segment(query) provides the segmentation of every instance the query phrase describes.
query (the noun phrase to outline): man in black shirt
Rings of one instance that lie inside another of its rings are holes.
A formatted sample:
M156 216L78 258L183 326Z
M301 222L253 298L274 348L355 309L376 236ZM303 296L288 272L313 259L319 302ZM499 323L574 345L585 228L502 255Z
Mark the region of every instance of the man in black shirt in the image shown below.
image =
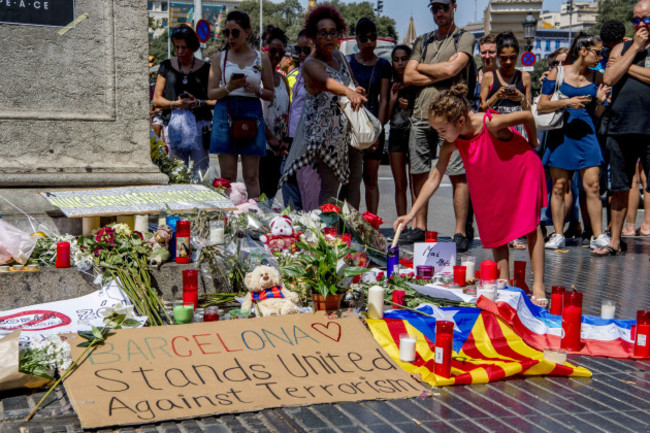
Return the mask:
M610 56L610 61L604 75L604 83L613 87L611 113L606 146L610 165L612 198L611 209L611 229L612 233L610 245L594 250L593 254L598 256L615 255L621 252L621 233L627 210L628 197L637 161L640 157L646 176L650 176L650 45L649 41L650 29L650 0L641 0L634 7L632 21L635 27L634 39L614 47ZM650 230L650 227L642 227L642 231Z

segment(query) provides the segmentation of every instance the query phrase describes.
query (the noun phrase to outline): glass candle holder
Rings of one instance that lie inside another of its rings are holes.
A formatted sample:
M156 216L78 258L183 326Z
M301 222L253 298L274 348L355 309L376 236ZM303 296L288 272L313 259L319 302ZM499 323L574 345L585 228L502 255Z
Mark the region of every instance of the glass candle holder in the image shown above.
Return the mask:
M211 220L209 224L210 229L209 234L209 243L212 245L223 245L225 242L225 225L223 220Z
M204 321L204 308L196 308L193 313L193 322L195 323L199 323Z
M451 378L451 359L453 343L454 322L438 320L436 322L435 353L434 362L434 374L447 378Z
M399 357L400 361L405 362L411 362L415 361L416 357L416 338L407 333L399 335L400 347L400 353Z
M403 290L402 290L397 289L393 290L392 295L393 309L402 309L399 307L404 305L406 292Z
M465 266L466 270L466 280L469 280L468 281L473 279L475 275L475 271L476 257L469 256L467 257L462 257L461 260L461 266Z
M565 292L563 300L562 321L562 325L564 336L561 341L561 348L567 349L569 351L579 351L581 348L581 329L582 307L582 293L576 292Z
M190 240L191 235L190 222L189 220L182 220L177 222L176 233L176 257L175 259L176 263L190 263L191 259Z
M612 300L603 300L601 304L601 318L604 319L609 320L613 320L615 317L616 306L616 302Z
M453 279L454 285L456 285L460 287L464 287L466 282L466 267L464 266L454 266L453 269L453 275L454 275Z
M323 231L324 234L327 239L332 240L336 238L337 234L337 229L335 228L324 228Z
M71 263L70 243L63 241L57 243L57 247L56 264L55 263L56 268L69 268Z
M389 246L387 250L387 277L390 278L394 272L398 270L399 266L399 244L394 247Z
M490 260L486 260L481 263L481 267L480 272L482 282L489 281L494 281L495 283L498 278L498 271L496 262Z
M175 324L184 324L191 323L193 318L194 312L194 303L186 303L182 301L175 301L173 305L173 318Z
M563 297L566 290L565 286L552 286L551 295L551 303L550 314L561 315L562 313Z
M416 267L416 272L418 276L422 277L422 279L426 280L430 280L434 277L435 270L433 266L425 265L421 265Z
M639 310L637 313L637 319L635 336L634 341L635 341L634 356L646 358L650 356L650 310Z
M166 224L173 230L173 235L169 243L169 247L170 255L171 259L175 260L176 256L176 232L177 224L180 219L180 217L173 215L169 215L165 217Z
M476 294L478 297L483 296L488 299L494 302L496 300L497 292L497 287L495 286L482 286L477 288L477 292Z
M188 269L182 271L183 289L183 301L187 303L192 303L195 307L198 307L198 270L194 269Z
M553 362L559 365L565 365L567 358L567 352L565 349L545 348L543 352L543 356L545 361Z
M220 309L216 306L209 306L204 309L204 313L203 320L205 322L210 322L219 321L220 317Z
M425 234L425 241L426 243L430 243L437 242L438 240L438 232L434 231L426 231Z

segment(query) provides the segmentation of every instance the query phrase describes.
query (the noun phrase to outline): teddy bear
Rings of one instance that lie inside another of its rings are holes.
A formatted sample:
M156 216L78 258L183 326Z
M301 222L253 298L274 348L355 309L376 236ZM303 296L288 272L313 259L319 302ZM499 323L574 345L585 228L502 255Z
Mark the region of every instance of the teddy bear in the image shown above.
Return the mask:
M301 237L301 233L294 230L293 223L290 217L284 215L273 218L270 225L271 231L272 233L260 236L260 240L265 244L265 248L269 253L280 252L287 250L293 254L295 251L295 242L299 241Z
M262 265L257 267L251 272L246 274L244 283L249 291L244 298L241 308L244 310L251 310L254 303L255 307L256 315L261 317L275 315L282 315L299 313L299 309L297 305L299 301L299 296L295 293L283 288L279 271L273 267Z
M155 233L153 235L146 243L151 245L152 250L149 254L149 265L159 267L163 264L162 263L170 259L169 243L173 236L173 229L169 226L164 224L159 226Z
M237 214L251 210L259 211L256 201L252 199L248 199L247 189L244 183L240 182L235 182L230 185L230 199L237 209L234 213Z

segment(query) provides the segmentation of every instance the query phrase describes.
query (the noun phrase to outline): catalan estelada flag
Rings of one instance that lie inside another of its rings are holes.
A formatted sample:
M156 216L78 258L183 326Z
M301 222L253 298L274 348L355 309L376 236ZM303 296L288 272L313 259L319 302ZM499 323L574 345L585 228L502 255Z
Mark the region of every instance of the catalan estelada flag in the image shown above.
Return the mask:
M428 317L406 310L394 310L386 312L383 319L368 319L367 322L374 337L388 354L407 372L420 374L424 382L434 386L462 384L485 383L516 375L553 375L583 377L591 377L591 372L585 368L574 366L568 363L561 365L544 360L543 353L534 349L524 342L506 322L492 313L475 308L440 308L429 305L421 305L418 310L435 317ZM452 362L452 378L445 378L434 374L435 328L436 318L440 320L450 320L455 322ZM399 335L408 333L417 338L416 349L416 359L412 364L399 361Z

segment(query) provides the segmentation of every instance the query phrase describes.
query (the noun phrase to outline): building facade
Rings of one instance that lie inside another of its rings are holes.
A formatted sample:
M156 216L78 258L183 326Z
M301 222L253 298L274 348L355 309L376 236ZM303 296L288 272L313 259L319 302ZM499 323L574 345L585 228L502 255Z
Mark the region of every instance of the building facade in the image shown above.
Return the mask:
M149 0L147 3L149 17L155 22L156 28L149 28L149 37L153 38L157 37L165 31L170 24L170 19L172 28L181 23L192 23L193 19L193 0L178 1L158 0ZM203 18L211 23L212 31L218 35L219 31L219 23L221 20L221 15L232 9L234 9L240 4L242 0L202 0L202 6Z

